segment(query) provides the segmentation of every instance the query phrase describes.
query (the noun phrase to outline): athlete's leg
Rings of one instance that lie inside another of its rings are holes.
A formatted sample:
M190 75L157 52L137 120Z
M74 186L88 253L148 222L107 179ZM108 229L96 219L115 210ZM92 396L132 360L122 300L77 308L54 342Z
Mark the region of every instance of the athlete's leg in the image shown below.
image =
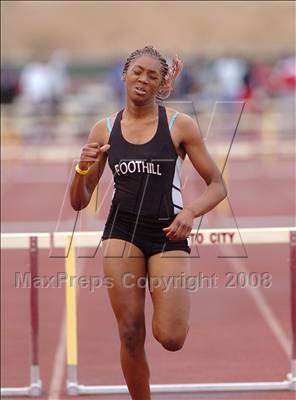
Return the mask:
M186 286L186 279L190 274L190 259L187 252L178 250L174 250L166 252L155 254L148 259L148 270L150 287L150 291L154 307L153 320L152 324L154 337L168 350L175 351L181 349L185 341L189 327L190 299L190 294Z
M121 363L125 379L129 389L130 394L133 400L150 400L149 377L149 370L144 349L145 335L145 318L144 314L146 270L145 259L140 249L132 244L119 239L108 239L103 242L103 262L105 275L111 278L112 286L108 290L110 301L117 320L121 344Z

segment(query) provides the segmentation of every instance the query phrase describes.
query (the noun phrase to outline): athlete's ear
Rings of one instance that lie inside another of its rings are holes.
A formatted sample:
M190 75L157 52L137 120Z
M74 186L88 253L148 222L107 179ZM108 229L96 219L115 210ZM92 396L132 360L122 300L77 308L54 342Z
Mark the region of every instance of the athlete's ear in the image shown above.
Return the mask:
M121 80L124 81L126 80L126 73L123 73L121 77Z

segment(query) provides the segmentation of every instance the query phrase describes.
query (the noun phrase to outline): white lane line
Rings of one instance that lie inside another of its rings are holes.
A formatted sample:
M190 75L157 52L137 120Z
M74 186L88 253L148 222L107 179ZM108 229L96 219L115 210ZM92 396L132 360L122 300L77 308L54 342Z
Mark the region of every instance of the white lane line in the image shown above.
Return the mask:
M63 377L66 355L66 316L64 312L64 314L60 331L59 339L54 361L53 369L53 373L50 385L48 399L51 400L58 400L61 390L63 382Z
M265 321L271 330L273 334L279 343L282 349L290 361L291 355L291 342L288 336L282 327L281 324L267 302L262 292L259 288L253 288L247 285L246 289L248 294L252 298L260 312ZM243 272L246 274L250 273L241 259L237 258L229 258L228 260L233 269L237 272Z

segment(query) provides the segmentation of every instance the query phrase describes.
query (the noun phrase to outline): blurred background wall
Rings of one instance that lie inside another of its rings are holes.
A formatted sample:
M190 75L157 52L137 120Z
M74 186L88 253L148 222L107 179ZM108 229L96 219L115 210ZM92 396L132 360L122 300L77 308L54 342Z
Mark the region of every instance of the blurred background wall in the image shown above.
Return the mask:
M248 100L248 108L258 113L270 105L270 98L290 97L295 88L295 2L283 1L267 2L263 1L245 2L150 1L144 2L122 1L1 1L2 34L1 39L1 103L12 113L22 116L47 114L51 117L61 115L76 118L78 114L93 115L96 119L124 104L124 88L120 78L124 61L131 51L152 44L170 59L176 52L185 60L185 67L172 95L172 99L198 101L200 111L204 111L212 100ZM79 120L76 126L81 125L90 127ZM29 127L31 133L37 130Z
M231 54L271 56L294 51L294 32L295 3L291 1L269 1L215 2L179 1L174 2L160 1L150 2L115 1L2 1L2 56L11 59L28 59L35 52L49 53L58 47L66 48L71 57L80 58L86 57L95 58L124 56L134 49L150 43L166 52L178 52L186 54L204 54L213 56Z
M269 138L276 132L282 135L292 135L295 127L294 116L296 78L295 65L295 1L215 2L179 1L109 1L1 1L2 34L1 39L1 78L2 138L6 144L69 143L80 145L85 141L92 125L99 119L123 106L125 98L124 87L121 78L123 63L132 50L153 44L170 61L175 52L184 59L184 68L169 100L177 102L176 107L190 114L197 110L204 129L206 128L214 105L217 101L246 102L245 115L240 127L241 131L256 137L263 132ZM234 110L229 106L225 106L224 111Z

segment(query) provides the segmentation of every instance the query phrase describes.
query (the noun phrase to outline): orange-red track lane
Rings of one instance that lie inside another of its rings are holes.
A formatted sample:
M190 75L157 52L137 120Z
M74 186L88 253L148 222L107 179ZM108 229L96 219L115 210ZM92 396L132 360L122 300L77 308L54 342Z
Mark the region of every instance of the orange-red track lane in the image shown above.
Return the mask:
M272 287L259 289L225 288L226 273L235 271L233 265L226 260L216 257L222 254L220 247L200 248L200 258L192 260L192 275L218 273L217 288L201 288L192 294L192 315L190 332L184 348L179 353L168 353L153 339L151 331L151 301L147 295L147 352L151 369L151 382L156 383L193 383L255 381L280 381L285 379L290 367L289 359L278 338L273 332L250 294L250 290L260 291L284 332L283 342L291 339L289 301L289 250L287 245L275 246L247 246L248 258L239 260L244 264L236 264L238 268L246 268L248 272L262 273L267 271L272 277ZM79 381L83 384L124 384L119 362L119 346L115 323L105 288L99 288L92 293L87 289L80 288L78 297ZM3 331L2 335L1 374L2 386L12 386L27 385L29 381L30 341L29 290L15 288L15 273L29 271L29 254L24 251L2 250L1 310ZM3 216L6 223L21 221L30 222L46 221L50 223L58 217L66 186L66 182L29 184L9 181L5 184ZM48 398L52 386L55 361L60 343L60 335L64 312L64 286L60 288L44 288L39 290L40 316L40 364L44 390L43 398ZM279 202L267 202L267 197L274 186L271 178L265 188L268 192L265 200L262 178L241 184L241 189L233 182L230 194L232 198L234 210L239 216L262 215L267 206L266 215L288 215L291 211L291 201L279 198ZM154 400L210 399L283 400L295 399L294 392L213 393L174 395L153 395ZM60 258L49 258L46 249L39 252L39 274L46 276L53 276L64 271L64 260ZM100 252L93 258L88 258L78 262L81 274L102 276L102 256ZM127 395L117 396L88 396L84 398L110 400L129 399ZM66 399L65 388L65 369L63 373L61 390L56 394L56 399ZM75 214L66 208L61 217L73 219ZM60 165L58 173L67 175L69 168ZM281 184L285 189L291 182L289 177ZM47 166L43 171L45 178L51 176ZM105 217L108 208L106 204L100 214ZM19 174L26 177L26 169ZM43 231L47 231L45 223ZM242 249L237 250L242 255Z

